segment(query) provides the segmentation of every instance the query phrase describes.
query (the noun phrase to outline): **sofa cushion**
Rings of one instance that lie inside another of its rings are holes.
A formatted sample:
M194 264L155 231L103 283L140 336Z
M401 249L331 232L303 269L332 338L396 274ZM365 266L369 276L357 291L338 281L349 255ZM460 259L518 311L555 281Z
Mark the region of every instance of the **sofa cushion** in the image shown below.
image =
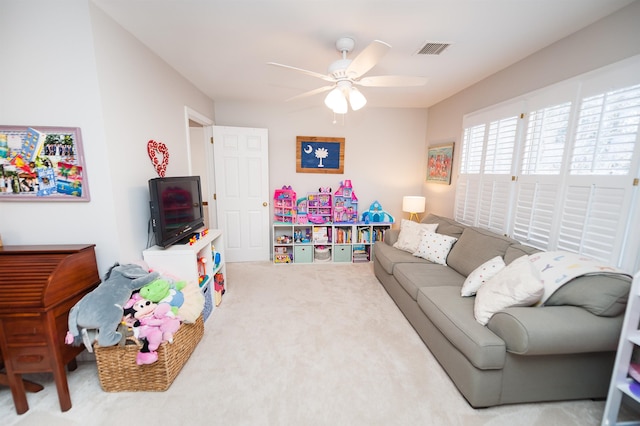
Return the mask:
M429 223L438 224L437 232L441 234L459 238L465 228L463 225L451 219L444 217L438 216L434 214L429 214L420 222L425 223Z
M501 236L489 231L476 228L466 228L452 249L447 260L447 264L461 274L467 276L481 265L496 256L503 257L507 249L513 242L511 239Z
M544 286L539 277L537 271L532 265L528 257L520 257L499 272L486 282L478 289L475 300L474 309L475 319L484 326L494 314L508 307L521 306L530 306L539 301L544 292Z
M461 290L461 296L466 297L475 295L480 286L496 274L506 266L501 256L496 256L481 265L468 275L463 284Z
M395 265L399 263L429 263L424 259L414 256L410 253L400 250L394 248L390 245L383 241L379 241L374 244L374 258L385 271L387 274L393 274Z
M505 264L509 264L516 259L522 256L526 255L530 255L542 251L538 249L530 246L528 246L518 243L514 243L507 248L504 257Z
M393 245L393 247L402 250L409 252L413 254L417 249L422 237L422 232L425 230L431 232L436 232L438 224L431 224L419 223L411 221L402 218L401 226L397 241Z
M427 231L423 231L421 239L416 251L413 253L414 255L435 263L442 265L447 265L447 256L448 256L452 246L457 240L455 237L445 235Z
M473 313L474 298L464 298L460 296L458 287L452 286L444 286L442 287L421 287L418 292L417 302L421 309L428 318L453 345L476 367L480 369L500 369L504 367L506 356L506 347L504 341L487 328L479 324L475 319Z
M411 297L416 301L419 288L425 286L454 286L458 289L465 278L452 269L436 264L435 263L408 263L398 264L395 266L393 275L398 282Z
M545 306L553 306L568 305L581 307L598 316L612 317L622 314L625 310L630 289L631 282L631 278L625 275L611 274L604 274L602 275L587 275L576 278L565 284L553 293L544 303Z

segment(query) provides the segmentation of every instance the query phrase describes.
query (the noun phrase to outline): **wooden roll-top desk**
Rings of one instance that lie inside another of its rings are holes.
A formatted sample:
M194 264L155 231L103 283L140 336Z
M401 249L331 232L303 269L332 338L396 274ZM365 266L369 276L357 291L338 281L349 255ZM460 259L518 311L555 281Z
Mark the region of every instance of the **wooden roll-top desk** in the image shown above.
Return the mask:
M22 414L29 409L21 374L29 373L52 372L55 381L61 410L66 411L71 408L71 400L66 378L65 365L72 371L77 366L75 358L85 348L67 345L64 341L68 326L68 312L84 295L94 289L100 282L94 249L94 245L27 245L21 246L0 246L0 351L17 413Z

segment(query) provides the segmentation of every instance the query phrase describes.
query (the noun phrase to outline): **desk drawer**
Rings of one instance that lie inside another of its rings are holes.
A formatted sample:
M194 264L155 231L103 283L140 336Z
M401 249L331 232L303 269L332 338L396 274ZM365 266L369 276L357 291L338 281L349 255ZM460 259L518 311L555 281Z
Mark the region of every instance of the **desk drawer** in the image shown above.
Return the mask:
M39 316L35 317L27 317L5 318L0 319L0 326L2 326L7 344L42 343L47 343L47 335L44 320Z
M9 346L8 350L8 354L3 354L4 358L4 362L11 366L12 373L46 372L52 370L51 362L53 359L49 354L49 347L42 345L44 346Z

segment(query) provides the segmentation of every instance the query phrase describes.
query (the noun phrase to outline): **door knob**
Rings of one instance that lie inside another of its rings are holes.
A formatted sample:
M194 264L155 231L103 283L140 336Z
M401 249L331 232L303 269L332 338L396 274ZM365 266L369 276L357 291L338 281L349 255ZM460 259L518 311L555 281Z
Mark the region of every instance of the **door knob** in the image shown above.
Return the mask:
M266 206L269 204L267 202L263 202L263 206L267 207Z

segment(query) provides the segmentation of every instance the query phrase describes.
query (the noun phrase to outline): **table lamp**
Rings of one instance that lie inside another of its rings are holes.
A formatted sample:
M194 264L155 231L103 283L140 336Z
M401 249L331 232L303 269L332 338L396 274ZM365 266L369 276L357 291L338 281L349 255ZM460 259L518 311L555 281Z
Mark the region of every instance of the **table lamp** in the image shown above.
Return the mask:
M412 220L415 216L416 222L420 222L417 213L423 213L425 210L425 197L421 196L403 196L402 211L410 213L409 220Z

